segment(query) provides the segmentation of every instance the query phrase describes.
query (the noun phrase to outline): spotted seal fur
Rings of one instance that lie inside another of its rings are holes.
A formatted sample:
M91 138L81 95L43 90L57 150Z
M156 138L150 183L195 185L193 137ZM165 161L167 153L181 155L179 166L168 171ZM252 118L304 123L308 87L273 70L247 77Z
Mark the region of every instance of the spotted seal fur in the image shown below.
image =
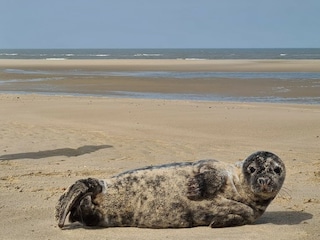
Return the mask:
M91 178L78 180L65 191L58 201L55 216L59 227L63 229L68 213L70 222L80 222L88 226L112 227L119 226L126 226L152 228L179 228L200 226L221 227L238 226L252 223L265 212L266 208L278 193L285 179L285 166L281 159L272 152L260 151L252 154L243 161L232 165L215 160L203 160L196 162L176 163L142 168L124 172L105 180Z

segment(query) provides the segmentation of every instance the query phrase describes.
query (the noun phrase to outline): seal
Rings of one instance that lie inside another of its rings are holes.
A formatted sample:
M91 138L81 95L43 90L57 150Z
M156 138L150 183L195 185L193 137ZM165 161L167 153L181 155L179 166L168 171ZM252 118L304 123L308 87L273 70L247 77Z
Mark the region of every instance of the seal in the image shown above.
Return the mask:
M147 167L128 171L104 180L91 178L78 180L65 191L58 201L56 208L55 217L60 228L65 227L65 221L68 215L70 222L79 222L87 226L111 227L122 226L153 228L179 228L201 226L209 226L213 228L239 226L252 223L263 214L268 206L280 190L285 178L285 166L281 159L273 153L265 151L259 151L252 154L244 160L235 164L228 164L215 160L202 160L195 162L186 162Z

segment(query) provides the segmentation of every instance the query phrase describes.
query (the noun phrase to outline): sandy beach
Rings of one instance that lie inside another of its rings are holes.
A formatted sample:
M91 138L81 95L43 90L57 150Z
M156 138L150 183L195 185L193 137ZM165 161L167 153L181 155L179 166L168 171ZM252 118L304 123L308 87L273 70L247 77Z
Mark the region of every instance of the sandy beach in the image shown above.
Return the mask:
M166 239L319 239L320 209L320 109L320 105L223 102L118 98L89 96L83 97L57 95L53 96L33 94L14 94L2 93L0 97L0 187L1 239ZM64 230L59 229L54 219L54 207L59 197L68 186L78 179L90 177L107 178L122 171L145 166L174 162L192 161L211 158L231 163L241 160L257 150L266 150L274 152L284 160L287 170L287 176L283 189L264 214L255 224L232 228L216 229L201 227L186 229L159 229L119 228L89 229L76 225ZM159 70L194 71L199 70L228 71L319 71L319 61L214 61L119 61L88 61L0 60L0 68L39 69L67 69L71 68L117 70ZM163 87L162 92L175 91L189 92L193 83L190 79L190 85L177 83L166 87L151 81L147 90ZM147 87L142 82L138 85L128 83L130 79L124 79L120 83L118 78L113 83L115 89L131 89ZM76 91L82 90L88 92L98 90L101 82L96 78L97 83L90 86L78 86ZM55 86L63 85L70 88L86 80L74 79L68 84L57 81L51 84ZM10 86L15 88L31 86L22 82ZM303 94L318 95L313 89L308 88ZM239 86L241 94L250 94L254 88L249 91ZM209 85L203 85L197 91L202 94ZM220 81L221 86L220 91L227 91L228 87ZM1 74L1 79L11 79L12 75ZM297 91L290 94L302 94ZM237 90L232 94L239 94Z

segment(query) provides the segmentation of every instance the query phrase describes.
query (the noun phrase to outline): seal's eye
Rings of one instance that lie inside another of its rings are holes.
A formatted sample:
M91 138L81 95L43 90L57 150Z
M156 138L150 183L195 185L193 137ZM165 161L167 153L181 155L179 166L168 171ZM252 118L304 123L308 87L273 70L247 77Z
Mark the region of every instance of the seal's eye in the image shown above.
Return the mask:
M282 170L280 167L275 167L274 170L275 173L279 175L281 174Z
M255 168L251 166L251 167L248 168L249 173L253 173L257 170Z

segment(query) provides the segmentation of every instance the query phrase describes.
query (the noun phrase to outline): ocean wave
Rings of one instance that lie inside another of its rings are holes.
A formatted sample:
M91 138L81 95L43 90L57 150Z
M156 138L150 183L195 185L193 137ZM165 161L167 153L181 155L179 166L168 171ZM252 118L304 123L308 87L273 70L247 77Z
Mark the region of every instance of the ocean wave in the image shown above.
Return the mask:
M0 53L0 55L5 56L16 56L19 54L17 53Z
M149 53L151 54L143 53L137 53L139 54L134 54L135 57L150 57L157 56L161 56L164 54L154 53Z
M107 57L111 55L109 54L79 54L76 56L83 57Z
M206 60L208 59L200 58L186 58L183 60L194 61L200 61L198 60L202 61L200 60Z
M57 61L66 60L66 58L47 58L44 60Z
M102 57L106 57L111 55L108 54L97 54L93 56Z

